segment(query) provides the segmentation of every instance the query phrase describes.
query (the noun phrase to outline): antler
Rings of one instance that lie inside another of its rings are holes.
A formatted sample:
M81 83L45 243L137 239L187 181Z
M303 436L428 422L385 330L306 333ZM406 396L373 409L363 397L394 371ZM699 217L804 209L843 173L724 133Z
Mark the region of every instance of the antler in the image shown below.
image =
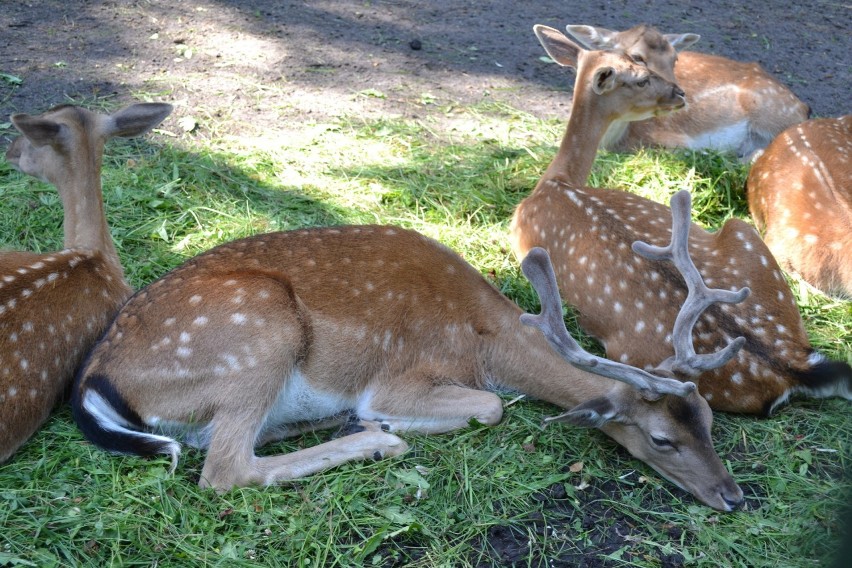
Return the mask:
M674 354L649 372L590 354L581 348L568 333L564 323L556 278L547 252L540 248L532 248L522 263L522 270L541 298L542 311L539 315L523 314L520 322L540 329L551 345L566 361L581 369L626 383L640 390L644 398L654 400L665 394L685 396L697 388L693 382L682 382L669 377L677 373L687 376L697 376L700 372L720 367L733 358L746 341L741 336L714 354L696 355L692 341L692 330L702 312L714 302L737 303L745 299L751 291L747 287L735 292L707 287L690 257L688 250L688 237L690 225L691 197L688 191L682 190L671 198L672 220L672 239L669 245L660 247L637 241L633 243L633 250L644 257L653 260L671 260L683 276L688 288L687 298L676 319L673 332Z
M554 349L570 364L581 369L626 383L640 390L645 398L655 399L667 393L684 397L696 388L693 382L683 382L670 378L656 376L640 369L593 355L585 351L570 335L565 326L562 314L562 303L552 265L548 254L544 249L536 247L530 250L522 263L522 270L537 292L541 300L542 310L540 315L524 314L520 317L522 323L539 329Z
M665 360L650 372L661 373L677 373L683 376L695 377L702 372L720 367L733 358L745 343L745 337L738 337L716 353L699 355L695 352L692 340L692 331L700 315L714 302L738 303L744 300L750 293L750 289L746 287L735 292L721 289L711 289L707 287L689 255L688 246L688 238L691 221L691 194L686 190L681 190L671 198L672 224L672 238L670 244L664 247L654 246L641 241L634 242L632 246L634 252L650 260L669 260L675 265L685 280L688 291L687 297L675 321L672 338L675 355Z

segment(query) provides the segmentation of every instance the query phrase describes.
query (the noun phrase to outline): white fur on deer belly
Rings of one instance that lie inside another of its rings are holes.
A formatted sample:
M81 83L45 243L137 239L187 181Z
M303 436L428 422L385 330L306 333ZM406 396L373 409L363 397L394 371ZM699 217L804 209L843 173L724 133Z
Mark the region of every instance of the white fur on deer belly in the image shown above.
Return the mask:
M743 120L736 123L719 128L689 139L688 148L696 150L709 148L724 151L737 151L743 143L748 137L748 120Z
M308 422L331 417L353 408L356 400L347 398L338 393L325 392L312 387L304 375L298 369L286 381L264 423L263 430L280 425L301 422Z

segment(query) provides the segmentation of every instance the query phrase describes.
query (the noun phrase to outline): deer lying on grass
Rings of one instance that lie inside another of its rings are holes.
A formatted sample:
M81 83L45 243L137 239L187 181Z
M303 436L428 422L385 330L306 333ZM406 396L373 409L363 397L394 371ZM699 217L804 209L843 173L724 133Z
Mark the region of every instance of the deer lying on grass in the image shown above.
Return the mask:
M580 326L603 343L609 358L643 368L671 356L672 350L671 330L676 317L676 307L687 294L681 277L664 265L632 255L630 248L633 241L665 242L670 234L671 213L668 207L622 191L584 187L594 160L599 140L613 118L622 115L639 95L629 84L603 92L599 87L600 62L625 55L596 51L586 51L553 28L536 26L535 31L550 57L561 64L578 67L571 116L559 150L533 192L516 208L511 227L514 250L520 259L533 247L542 247L549 251L566 301L578 309ZM752 227L740 220L731 219L714 235L693 224L689 251L707 283L728 290L745 283L753 292L742 304L712 307L697 321L694 338L697 350L712 351L720 338L746 337L746 344L733 361L718 369L677 375L696 382L700 392L715 410L768 415L794 393L852 398L852 370L847 363L830 361L812 349L792 294L774 258ZM627 62L624 73L637 73Z
M13 141L6 154L7 160L19 170L56 186L64 208L64 250L47 254L24 252L0 252L0 462L5 461L28 439L47 418L53 406L65 391L84 355L102 333L120 306L131 294L112 241L104 214L100 178L104 144L109 138L139 136L160 123L172 109L167 104L136 104L110 115L102 115L68 105L56 107L38 116L15 114L10 119L22 135Z
M750 211L769 248L783 268L798 274L806 281L827 294L852 299L852 114L840 118L811 120L787 129L773 141L752 165L747 182L747 192Z
M682 111L640 122L619 120L611 125L602 141L603 148L626 152L642 146L682 147L692 149L710 149L735 152L744 161L750 161L783 130L808 118L811 109L757 63L745 63L718 56L689 51L675 52L696 43L701 36L694 34L662 34L649 26L639 26L620 32L584 25L568 25L568 34L587 49L620 51L683 88L689 105Z
M451 250L413 231L387 226L350 226L265 234L227 243L194 258L136 294L125 305L80 372L71 393L75 420L88 439L111 452L142 455L171 454L174 468L181 448L175 437L208 451L199 483L221 491L249 484L267 485L303 477L349 461L400 455L407 444L391 432L442 433L465 427L471 419L490 426L502 420L503 402L490 389L516 390L571 410L559 418L580 426L600 428L636 456L711 507L732 511L743 496L711 446L712 412L692 385L579 352L556 354L541 333L520 323L522 311ZM257 457L254 447L284 437L345 423L350 416L358 421L346 436L284 455ZM555 285L540 291L551 312L543 325L560 346L567 339ZM546 253L541 252L526 264L547 264Z

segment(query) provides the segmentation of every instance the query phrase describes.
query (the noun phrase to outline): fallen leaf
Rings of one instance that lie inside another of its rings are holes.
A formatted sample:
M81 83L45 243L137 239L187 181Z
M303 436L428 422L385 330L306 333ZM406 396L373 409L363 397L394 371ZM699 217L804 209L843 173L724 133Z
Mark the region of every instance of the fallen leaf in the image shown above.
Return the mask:
M189 133L197 128L198 124L195 118L190 116L184 116L177 121L178 124L184 132Z

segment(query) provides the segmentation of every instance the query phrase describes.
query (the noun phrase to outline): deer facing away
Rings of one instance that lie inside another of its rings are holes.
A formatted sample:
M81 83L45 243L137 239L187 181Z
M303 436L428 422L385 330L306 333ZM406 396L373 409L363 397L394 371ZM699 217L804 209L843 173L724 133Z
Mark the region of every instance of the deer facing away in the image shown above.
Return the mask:
M677 306L687 294L682 278L665 265L631 254L631 243L640 239L652 243L666 242L670 235L671 211L665 206L622 191L585 187L600 137L620 108L627 108L635 90L625 87L599 93L594 64L604 52L587 52L555 29L536 26L536 33L552 60L578 68L571 116L559 150L533 192L517 208L512 221L513 249L521 259L532 247L542 247L549 251L566 301L578 310L580 326L603 343L608 357L642 368L667 358L673 351L671 334ZM734 360L717 369L680 376L694 381L713 409L767 415L795 393L852 398L852 370L847 363L831 361L812 349L792 294L774 258L752 227L734 218L712 235L695 224L690 232L690 253L707 283L726 290L746 284L753 294L739 305L712 306L698 319L693 339L698 350L712 351L720 338L746 337L746 344Z
M68 387L75 369L103 331L119 307L131 294L110 236L103 208L100 175L105 142L113 136L130 137L143 134L161 122L171 112L171 106L164 104L136 104L110 115L97 114L78 107L62 105L37 116L16 113L10 119L21 135L11 143L5 157L16 169L57 186L64 209L64 250L46 254L26 252L0 252L0 433L0 462L5 461L28 439L47 418L52 408Z
M602 141L603 148L626 152L642 146L659 146L671 148L710 149L735 152L743 161L751 161L783 130L808 118L811 109L758 64L741 62L718 56L690 51L675 52L696 43L701 36L694 34L661 34L654 28L642 25L621 32L585 25L568 25L567 30L571 37L588 49L618 50L679 85L686 93L688 105L683 111L638 122L615 121L610 127Z
M776 138L751 167L747 182L747 195L751 214L767 245L782 267L801 276L804 280L829 295L852 299L852 114L841 117L810 120L789 128Z
M208 450L199 484L222 490L249 484L271 484L308 475L348 461L398 455L408 447L394 432L441 433L464 427L473 419L491 426L502 419L502 401L491 389L519 391L571 410L558 419L601 429L664 476L714 508L731 511L742 501L742 493L714 451L710 435L712 411L691 385L584 354L558 355L540 332L521 323L522 311L451 250L417 233L392 226L348 226L265 234L227 243L194 258L136 294L125 305L76 378L72 393L73 416L87 438L109 451L144 455L171 454L175 464L181 447L175 438ZM343 424L349 416L359 420L349 435L285 455L257 457L255 446L305 431ZM564 350L565 330L555 285L546 285L547 255L541 251L526 265L540 265L533 279L550 308L551 336Z

